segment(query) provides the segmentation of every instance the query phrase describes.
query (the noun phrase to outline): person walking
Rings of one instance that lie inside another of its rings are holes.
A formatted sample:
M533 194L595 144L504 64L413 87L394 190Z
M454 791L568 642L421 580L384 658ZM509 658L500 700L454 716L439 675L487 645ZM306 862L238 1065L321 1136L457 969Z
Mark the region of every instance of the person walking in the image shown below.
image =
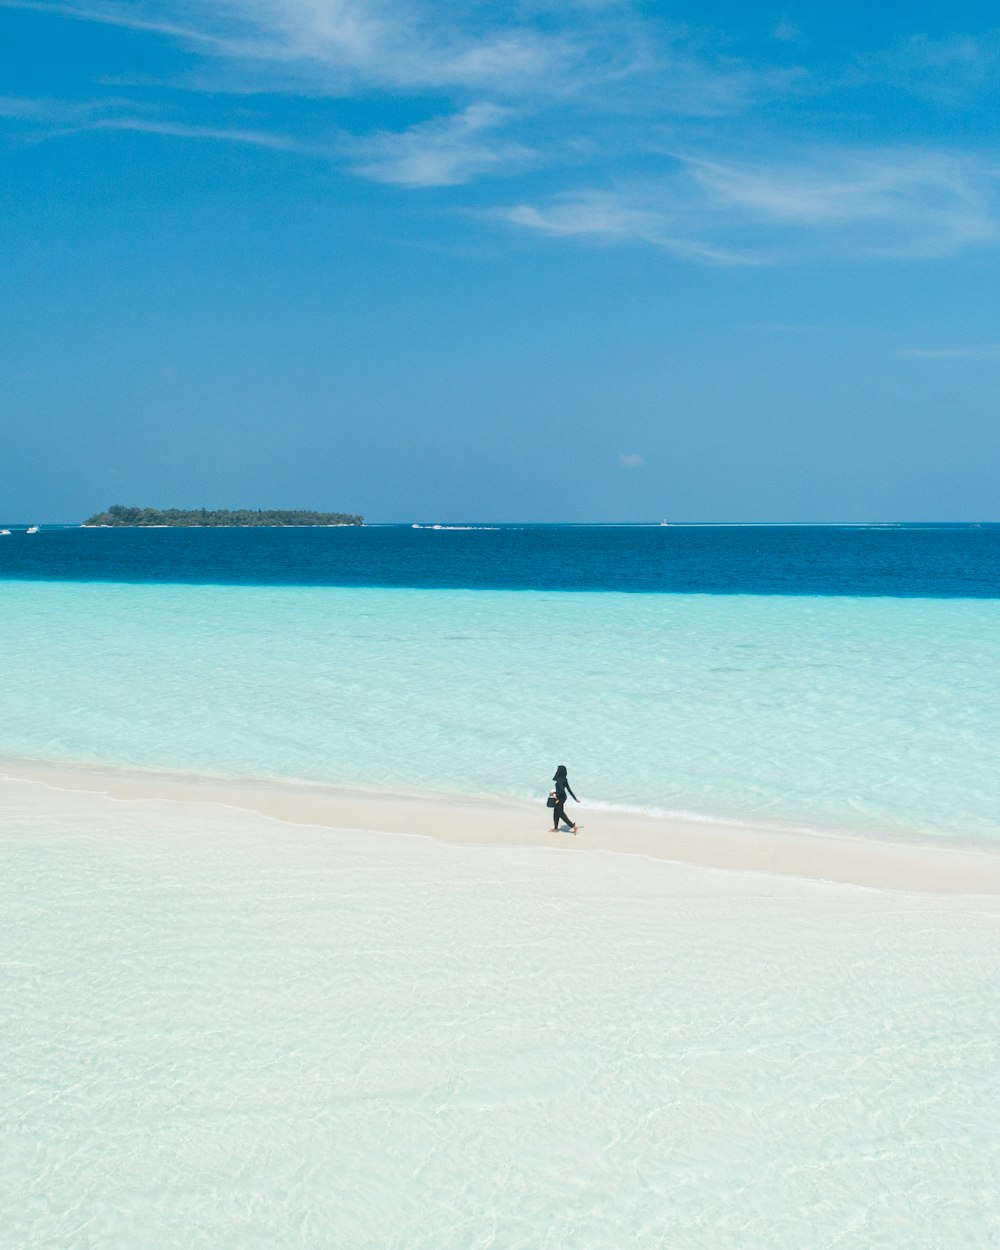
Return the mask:
M553 777L554 791L556 800L553 812L553 832L558 832L562 821L572 826L572 833L577 834L578 826L567 817L563 808L568 794L575 802L579 801L569 785L566 765L559 765Z

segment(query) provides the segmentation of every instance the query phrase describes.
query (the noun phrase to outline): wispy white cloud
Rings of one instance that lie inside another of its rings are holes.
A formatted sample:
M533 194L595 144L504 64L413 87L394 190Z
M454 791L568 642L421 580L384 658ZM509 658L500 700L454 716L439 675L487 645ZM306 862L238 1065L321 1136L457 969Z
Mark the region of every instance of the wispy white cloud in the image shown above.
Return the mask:
M342 94L370 87L396 91L461 91L507 99L540 98L584 100L590 110L597 95L611 94L614 106L688 117L729 115L783 94L802 77L802 69L755 64L735 55L724 39L718 48L704 33L649 17L638 0L560 0L490 7L477 0L456 0L445 6L430 0L91 0L0 0L0 7L22 8L166 36L215 62L222 74L195 73L192 80L217 90Z
M618 461L621 467L628 470L633 470L645 466L645 460L642 455L635 453L620 453L618 457Z
M934 255L997 238L996 185L1000 167L967 154L909 148L905 149L823 151L796 162L765 165L691 159L686 162L688 172L704 192L706 204L719 213L738 214L749 223L782 224L839 235L849 248L874 254Z
M429 9L422 4L379 0L229 0L225 11L236 23L224 32L223 52L241 61L293 64L305 78L346 86L362 81L403 89L460 88L475 90L516 90L566 72L582 55L569 35L547 34L529 25L505 24L471 27L451 16L454 10ZM218 22L218 5L200 4L203 22Z
M631 203L628 196L613 192L590 191L574 195L563 195L543 206L520 204L496 210L496 216L513 224L556 236L592 236L605 239L656 241L663 225L663 215Z
M1000 239L997 197L1000 168L968 155L906 150L861 152L854 150L805 154L797 162L757 163L680 158L673 172L655 180L606 191L588 191L538 204L521 204L500 209L498 215L511 224L553 235L599 238L609 242L643 241L686 258L712 264L782 264L808 253L846 256L927 257L946 255L971 245Z
M832 139L808 150L783 138L784 115L763 116L771 102L815 101L854 85L995 84L1000 78L1000 35L938 39L917 36L826 73L789 64L791 44L804 44L797 23L786 15L758 32L758 55L741 57L721 33L669 24L636 0L528 0L508 7L461 0L443 6L428 0L0 0L0 5L114 26L168 40L187 53L178 78L165 85L117 76L112 100L0 102L5 128L41 136L90 129L139 131L184 140L232 142L328 160L368 179L406 189L458 186L484 176L515 178L545 170L545 193L519 185L484 215L539 235L604 244L646 243L685 260L714 265L761 265L819 256L933 257L999 241L996 161L947 146L892 147L876 139L850 148ZM347 135L336 100L379 101L399 129L374 121ZM184 87L167 96L160 85Z
M0 8L18 9L48 14L167 36L189 42L220 45L217 37L195 25L186 25L172 20L166 16L157 16L154 10L147 13L137 6L82 0L51 0L0 0Z
M644 242L683 259L719 266L763 264L762 258L697 237L659 196L651 195L648 188L615 191L588 191L560 196L544 205L520 204L496 209L493 214L499 220L555 238L576 239L607 245Z
M0 0L1 7L25 8L172 37L209 54L241 64L258 77L268 64L282 76L282 87L290 90L294 77L310 90L346 91L366 83L398 89L463 89L509 92L559 88L580 73L622 73L631 55L621 39L610 47L589 36L579 14L543 25L517 18L516 10L485 10L469 0L443 8L424 0L176 0L140 0L128 4L97 0ZM271 84L257 83L265 91Z
M336 153L332 144L311 144L279 133L239 126L217 127L166 120L137 114L134 102L124 99L111 98L100 100L74 101L46 98L0 97L0 118L17 126L25 137L34 141L70 136L85 131L133 131L173 137L241 143L304 155L329 159Z
M729 117L785 92L797 71L747 63L701 34L649 17L635 0L532 0L517 6L485 6L478 0L457 0L447 7L425 0L0 0L0 5L115 26L169 39L190 52L186 67L162 87L180 87L212 101L213 118L207 129L242 143L246 133L271 135L273 147L316 147L311 137L302 145L291 135L279 142L277 132L297 129L286 107L278 124L267 124L268 99L297 96L311 102L374 92L390 96L433 97L433 114L399 133L381 130L338 145L342 157L361 175L405 187L455 185L480 175L527 167L539 145L523 120L547 109L558 139L545 145L547 162L578 164L583 152L600 161L617 152L622 139L641 150L645 145L637 131L652 120ZM221 116L219 101L233 94L257 97L262 115L259 126ZM175 116L161 119L164 133L184 137L184 124L205 132L204 118ZM135 79L134 90L144 93L142 115L157 84ZM441 120L441 95L452 98L451 120ZM128 78L118 75L113 87L128 90Z
M980 359L995 357L1000 353L1000 349L994 348L978 348L944 347L940 348L900 348L896 354L902 358L925 360L957 360Z
M797 43L802 39L802 33L799 24L786 17L781 18L776 24L772 32L773 38L780 42L791 43Z
M300 155L330 159L335 151L332 145L310 144L288 136L263 130L235 127L217 127L123 116L96 119L87 123L86 128L93 130L118 130L139 132L188 139L229 142L254 146Z
M0 118L32 127L39 126L47 129L67 125L84 124L124 102L112 100L104 101L74 101L45 97L25 97L5 96L0 98Z
M908 92L940 104L959 106L967 104L972 96L995 89L1000 82L1000 31L993 30L974 34L956 34L934 39L921 32L896 41L890 47L857 56L846 77L849 82L872 81L882 88Z
M360 157L353 166L356 172L379 181L407 187L424 187L458 185L479 174L504 170L532 159L532 150L512 140L497 137L495 133L509 118L510 110L485 102L479 102L454 115L417 124L402 132L381 132L360 140L354 145Z

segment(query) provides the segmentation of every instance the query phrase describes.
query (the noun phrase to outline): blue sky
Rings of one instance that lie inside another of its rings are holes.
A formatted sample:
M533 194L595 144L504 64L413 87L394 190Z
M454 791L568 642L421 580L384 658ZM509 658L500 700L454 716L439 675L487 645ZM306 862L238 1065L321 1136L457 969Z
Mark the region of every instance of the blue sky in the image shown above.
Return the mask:
M986 5L676 5L550 0L507 5L348 0L0 0L4 332L0 362L0 518L73 521L108 504L346 508L377 520L999 520L1000 30Z

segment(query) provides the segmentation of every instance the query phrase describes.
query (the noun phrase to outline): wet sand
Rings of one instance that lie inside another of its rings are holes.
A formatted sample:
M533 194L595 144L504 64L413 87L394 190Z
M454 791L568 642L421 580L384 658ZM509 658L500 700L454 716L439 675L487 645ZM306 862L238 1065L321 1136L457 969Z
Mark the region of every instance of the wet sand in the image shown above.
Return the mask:
M124 800L222 805L293 824L420 836L460 845L557 848L573 855L599 851L641 856L700 867L912 892L1000 895L1000 855L969 847L870 839L666 818L581 805L572 807L580 833L551 832L550 813L542 804L459 796L423 796L360 791L316 785L229 780L8 759L0 761L0 777L38 783L59 791L97 793Z

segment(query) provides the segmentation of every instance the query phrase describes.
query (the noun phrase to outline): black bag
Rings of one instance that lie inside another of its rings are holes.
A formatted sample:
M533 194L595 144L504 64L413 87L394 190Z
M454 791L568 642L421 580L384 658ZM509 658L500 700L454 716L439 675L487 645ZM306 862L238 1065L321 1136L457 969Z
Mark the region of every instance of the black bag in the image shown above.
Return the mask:
M551 809L556 807L557 803L557 798L556 793L553 791L549 793L546 803L546 806Z

